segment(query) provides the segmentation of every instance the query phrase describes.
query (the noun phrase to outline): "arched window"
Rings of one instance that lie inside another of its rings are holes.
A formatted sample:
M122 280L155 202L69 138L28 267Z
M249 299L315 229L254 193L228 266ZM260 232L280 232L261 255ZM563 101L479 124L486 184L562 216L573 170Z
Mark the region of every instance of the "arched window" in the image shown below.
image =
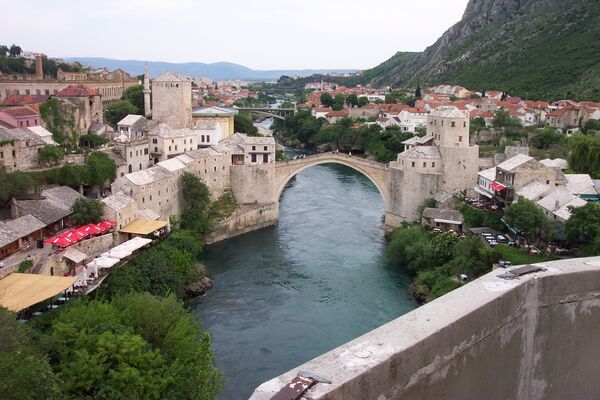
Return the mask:
M132 173L132 166L130 163L128 167L128 172L131 173Z

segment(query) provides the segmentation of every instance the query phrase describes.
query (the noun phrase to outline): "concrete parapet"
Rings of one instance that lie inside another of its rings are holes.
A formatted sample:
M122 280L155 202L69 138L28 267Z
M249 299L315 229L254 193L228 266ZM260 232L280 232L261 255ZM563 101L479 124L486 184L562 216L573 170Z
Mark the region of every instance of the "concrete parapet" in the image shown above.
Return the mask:
M600 310L600 257L557 261L542 264L547 270L508 280L498 276L507 270L496 270L448 294L261 385L252 395L251 400L268 399L294 377L299 370L308 370L333 381L332 385L318 384L304 396L308 399L378 399L501 399L530 400L595 399L600 397Z

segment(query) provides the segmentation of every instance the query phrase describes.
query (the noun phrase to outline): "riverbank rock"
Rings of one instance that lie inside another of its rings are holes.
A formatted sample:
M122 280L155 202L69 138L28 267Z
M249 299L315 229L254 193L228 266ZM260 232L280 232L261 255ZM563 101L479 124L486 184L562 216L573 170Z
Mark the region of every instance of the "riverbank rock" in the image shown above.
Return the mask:
M212 288L213 286L212 280L206 276L205 270L205 266L199 263L196 268L198 273L198 280L187 285L186 288L186 294L191 297L195 297L204 294L208 290Z
M418 285L413 282L409 286L409 292L415 299L421 303L426 303L427 299L428 291L426 287L419 285Z

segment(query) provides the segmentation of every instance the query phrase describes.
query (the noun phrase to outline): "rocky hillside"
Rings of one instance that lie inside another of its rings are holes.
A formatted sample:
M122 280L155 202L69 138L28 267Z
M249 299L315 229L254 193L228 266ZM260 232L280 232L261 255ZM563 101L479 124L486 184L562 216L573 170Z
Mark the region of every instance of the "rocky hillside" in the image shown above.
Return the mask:
M363 81L379 85L410 86L446 83L458 84L477 90L498 89L529 98L555 99L567 97L579 99L600 100L600 0L470 0L461 21L450 28L432 45L423 52L410 57L396 55L384 63L364 73Z

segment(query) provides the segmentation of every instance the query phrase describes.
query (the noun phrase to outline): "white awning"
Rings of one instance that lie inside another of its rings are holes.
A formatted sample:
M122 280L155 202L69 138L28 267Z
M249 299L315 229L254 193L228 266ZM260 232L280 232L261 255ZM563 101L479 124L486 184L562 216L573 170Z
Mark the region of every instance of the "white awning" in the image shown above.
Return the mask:
M456 221L441 219L434 219L434 222L439 223L451 224L458 225L462 225L463 222L461 221Z
M133 253L130 253L132 252L125 249L120 249L114 248L106 252L101 254L102 257L106 257L118 259L120 260L129 256Z
M99 269L106 268L104 269L110 268L119 262L121 260L117 259L108 257L98 257L90 263L87 264L88 267L94 267L101 268Z
M68 248L63 255L63 257L64 257L76 263L79 263L83 261L87 258L86 254L74 248Z
M474 187L474 190L478 193L491 199L493 196L489 193L486 192L478 187Z

